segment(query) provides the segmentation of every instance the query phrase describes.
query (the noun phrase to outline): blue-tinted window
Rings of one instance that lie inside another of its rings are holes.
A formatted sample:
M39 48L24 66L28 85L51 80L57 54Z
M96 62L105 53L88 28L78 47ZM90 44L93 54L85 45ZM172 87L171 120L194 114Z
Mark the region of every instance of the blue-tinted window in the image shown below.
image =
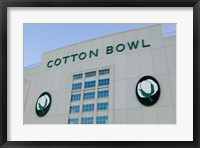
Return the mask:
M95 87L96 81L87 81L89 82L85 82L85 84L84 88L88 88Z
M109 78L105 78L107 79L100 79L98 82L98 86L104 86L109 85Z
M79 120L78 118L73 118L69 119L69 122L67 123L72 124L78 124Z
M96 121L97 124L108 124L108 116L97 116Z
M81 94L75 94L71 95L71 101L79 101L81 97Z
M107 90L101 90L103 91L98 91L98 98L102 98L110 96L109 95L109 91Z
M82 111L85 112L94 111L94 104L85 104L87 105L83 105L83 107Z
M108 102L104 102L102 103L98 103L97 106L97 110L108 110Z
M72 90L78 90L82 88L82 83L76 83L72 85Z
M84 95L83 99L94 99L95 97L95 92L86 92L88 93L84 93Z
M81 124L93 124L93 117L83 117L81 121Z
M85 77L92 77L96 76L96 72L95 71L93 72L89 72L85 74Z
M70 113L75 113L80 111L80 106L79 105L77 106L71 106L70 109Z
M82 79L83 75L84 74L76 74L78 75L74 75L73 78L74 80L78 79Z
M103 70L99 70L99 75L105 75L110 73L110 70L109 69L105 69Z

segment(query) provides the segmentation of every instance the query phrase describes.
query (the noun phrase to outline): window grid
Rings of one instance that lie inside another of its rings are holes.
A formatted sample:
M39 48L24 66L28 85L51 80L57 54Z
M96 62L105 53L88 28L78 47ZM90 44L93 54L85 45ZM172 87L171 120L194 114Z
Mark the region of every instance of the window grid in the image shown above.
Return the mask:
M94 111L94 104L85 104L87 105L83 105L83 109L82 110L83 112L87 112Z
M108 124L108 116L97 116L96 120L96 124Z
M73 118L69 119L69 122L67 123L72 124L78 124L79 122L79 118Z
M94 99L95 97L95 92L87 92L89 93L84 93L83 99L85 100L88 99Z
M96 71L92 72L85 73L85 77L87 78L88 77L92 77L96 76Z
M83 117L81 121L81 124L93 124L93 117Z
M84 88L88 88L95 87L96 81L87 81L89 82L85 82Z
M101 90L103 91L98 91L98 98L104 98L109 96L109 91L107 90Z
M102 103L98 103L97 106L97 110L108 110L108 102L104 102Z
M109 85L109 78L105 78L107 79L102 79L98 80L98 86L104 86Z
M81 95L82 94L75 94L71 95L71 101L80 101Z
M105 69L103 70L99 70L99 75L105 75L110 73L110 70L109 69Z
M70 109L70 113L76 113L80 111L80 106L78 105L76 106L71 106Z
M72 90L78 90L82 88L82 83L76 83L72 85Z
M106 75L110 73L110 69L104 69L102 70L98 70L84 73L73 75L73 80L80 79L82 79L81 82L77 83L73 83L72 86L71 102L76 101L80 101L80 105L74 105L70 106L70 113L79 113L80 111L80 117L83 111L84 112L94 112L94 106L96 106L92 103L93 104L85 104L83 105L82 99L84 100L91 99L95 99L95 93L97 93L96 97L99 98L104 98L109 97L109 90L98 90L98 87L95 86L109 86L110 82L110 80L109 78L99 79L98 76L102 75ZM86 117L72 118L68 120L68 124L79 124L77 123L86 124L93 124L94 122L97 124L108 124L108 116L96 116L94 113L94 116L90 117ZM96 111L104 110L108 110L108 102L100 102L102 103L97 103L97 107L95 110ZM91 92L84 92L86 88L90 88L95 89ZM88 77L95 77L95 80L90 81L86 81ZM73 94L73 90L76 90L81 91L81 92ZM98 84L96 84L96 81L98 81ZM94 117L95 119L97 121L94 121Z

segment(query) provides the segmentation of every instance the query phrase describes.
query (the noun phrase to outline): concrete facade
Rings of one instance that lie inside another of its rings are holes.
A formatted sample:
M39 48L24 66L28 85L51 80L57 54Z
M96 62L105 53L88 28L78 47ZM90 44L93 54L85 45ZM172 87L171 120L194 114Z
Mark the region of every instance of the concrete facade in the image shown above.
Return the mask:
M83 117L93 117L95 123L98 116L107 116L109 124L176 124L176 36L163 37L162 29L162 25L154 25L152 26L115 34L87 41L58 49L43 54L43 55L40 65L34 68L24 70L24 111L23 116L24 120L24 124L68 124L70 118L78 118L80 124ZM137 82L145 75L150 75L157 79L161 90L160 97L156 104L149 106L145 106L138 101L135 91ZM38 117L35 111L35 107L37 99L44 92L49 92L52 97L52 104L47 114L43 117ZM72 90L72 85L76 83L82 83L83 86L86 81L95 81L96 83L95 87L87 89L82 88L81 90L75 91ZM72 57L68 58L66 63L63 57L82 52L87 53L87 57L83 60L80 60L77 55L75 62ZM99 99L97 97L97 92L100 90L109 90L109 96L105 98ZM94 99L83 100L83 92L91 92L94 91L95 95ZM94 111L87 112L83 112L82 108L84 104L94 104ZM97 110L97 104L101 102L108 102L108 110ZM109 85L101 87L97 85L99 79L109 78ZM128 46L127 42L131 43L133 41L139 41L137 48L131 50ZM75 106L80 105L80 111L77 113L70 113L70 106ZM71 95L81 93L81 97L80 101L71 101ZM85 78L85 73L96 71L96 76ZM99 70L103 70L105 69L109 69L109 74L103 75L98 74ZM77 74L84 74L82 79L73 80L73 76ZM98 48L98 56L89 56L90 50L96 51ZM108 46L112 46L113 50L112 54L106 54L106 50ZM57 60L58 67L54 64L57 58L62 59L61 63ZM120 44L126 45L123 50L123 46L118 46L118 52L115 47ZM50 60L52 60L50 66L50 69L47 65Z

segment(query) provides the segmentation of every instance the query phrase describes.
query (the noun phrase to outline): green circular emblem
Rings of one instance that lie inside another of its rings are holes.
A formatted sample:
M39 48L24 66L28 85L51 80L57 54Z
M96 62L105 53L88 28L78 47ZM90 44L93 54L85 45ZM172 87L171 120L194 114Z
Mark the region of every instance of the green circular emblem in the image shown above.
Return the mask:
M36 114L40 117L42 117L46 115L49 110L51 105L51 100L52 102L51 97L51 95L47 92L43 92L38 98L36 102L35 109L36 110Z
M160 87L158 82L154 77L150 76L145 76L141 78L138 82L136 86L136 95L139 101L144 105L149 106L153 105L158 101L160 94Z

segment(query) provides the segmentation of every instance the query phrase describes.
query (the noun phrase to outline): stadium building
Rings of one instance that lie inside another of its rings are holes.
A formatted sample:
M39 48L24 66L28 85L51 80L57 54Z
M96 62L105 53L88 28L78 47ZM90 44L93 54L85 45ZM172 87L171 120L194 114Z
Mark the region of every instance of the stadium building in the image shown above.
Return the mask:
M151 26L110 35L75 44L47 52L43 54L40 64L24 68L24 86L23 90L24 94L23 115L24 124L176 124L176 34L164 34L162 31L162 24Z

